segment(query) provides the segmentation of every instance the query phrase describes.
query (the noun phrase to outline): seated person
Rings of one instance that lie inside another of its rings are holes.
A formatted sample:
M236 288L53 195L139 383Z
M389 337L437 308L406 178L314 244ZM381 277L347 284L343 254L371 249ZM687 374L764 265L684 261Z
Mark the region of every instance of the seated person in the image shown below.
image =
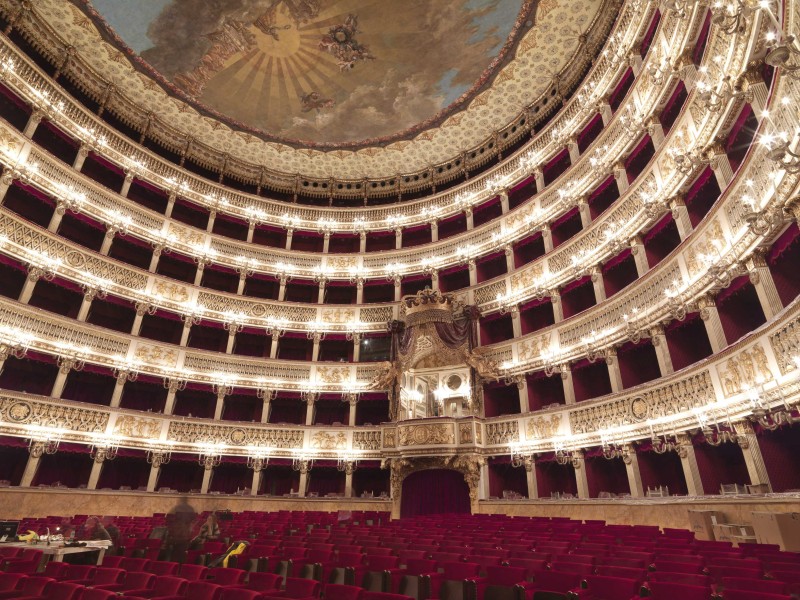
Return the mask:
M111 537L109 533L103 526L100 521L100 518L96 516L90 516L86 521L76 532L76 539L82 541L111 540Z
M206 521L202 524L198 533L191 541L191 548L198 549L207 541L215 541L219 539L220 535L220 531L216 514L212 513L207 516Z

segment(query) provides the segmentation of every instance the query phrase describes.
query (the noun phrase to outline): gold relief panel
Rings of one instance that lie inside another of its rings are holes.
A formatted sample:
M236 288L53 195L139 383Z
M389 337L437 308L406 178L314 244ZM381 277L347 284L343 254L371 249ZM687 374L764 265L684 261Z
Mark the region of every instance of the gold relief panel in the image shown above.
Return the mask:
M326 323L337 324L348 323L355 320L355 310L351 309L322 309L321 320Z
M0 145L5 148L6 148L8 152L14 152L17 148L17 142L15 137L4 127L0 127Z
M346 449L347 445L347 440L344 432L337 432L336 434L324 432L317 432L312 437L311 444L312 448L323 450L337 450Z
M157 419L151 418L138 417L129 415L119 415L116 421L113 432L118 435L131 438L157 439L160 435L162 425L162 421Z
M446 445L455 444L454 424L450 423L437 423L430 424L403 426L399 426L399 446L409 446Z
M172 283L161 281L156 281L153 287L153 292L168 300L180 303L189 302L189 294L186 287Z
M527 440L552 438L557 434L561 424L561 419L562 415L558 414L553 414L548 417L541 416L529 419L526 425L526 436Z
M347 367L317 367L316 371L317 373L318 379L325 383L334 384L346 383L350 378L350 369Z
M169 367L176 367L178 360L178 353L175 349L163 348L151 345L139 344L136 349L134 355L136 359L148 364Z
M331 268L338 271L344 271L357 266L357 257L329 256L327 260L327 267Z
M475 432L475 440L478 445L482 444L482 426L480 423L476 423Z
M761 344L757 343L749 349L741 351L730 358L722 365L716 366L722 385L724 395L728 397L746 390L759 384L773 379L773 375L769 367L767 356Z
M536 281L541 279L543 272L543 265L539 264L525 269L517 274L511 276L511 287L513 291L518 291L533 286Z
M703 255L718 257L725 245L725 238L719 220L715 219L709 225L706 232L704 241L697 244L690 250L687 256L687 267L691 276L695 276L705 269L705 265L699 257Z
M521 361L528 361L539 357L546 353L550 350L551 333L549 333L539 337L520 342L518 348L518 359Z
M397 429L393 428L384 428L383 431L383 447L388 448L397 448L396 439Z
M204 243L204 234L198 232L188 228L179 227L172 223L169 223L167 234L170 237L174 237L179 243L190 246L202 246Z
M459 426L459 444L472 444L474 441L473 431L473 427L472 423L460 423Z
M777 332L770 336L770 343L774 354L778 363L781 374L785 374L798 368L794 360L794 356L800 356L800 321L793 320L782 328Z

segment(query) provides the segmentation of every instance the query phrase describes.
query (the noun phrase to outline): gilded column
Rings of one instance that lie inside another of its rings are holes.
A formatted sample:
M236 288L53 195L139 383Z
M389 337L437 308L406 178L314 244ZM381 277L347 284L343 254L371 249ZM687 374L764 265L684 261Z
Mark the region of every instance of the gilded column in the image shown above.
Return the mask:
M634 447L630 444L626 444L623 448L623 459L626 469L631 497L644 497L644 492L637 454Z
M633 257L637 272L637 277L641 277L649 271L650 267L648 262L646 250L643 244L642 238L640 236L636 236L630 241L631 254Z
M538 499L538 488L535 469L535 464L532 457L527 457L524 462L524 466L526 473L526 478L528 497L530 499Z
M677 228L679 236L682 241L686 240L691 234L693 229L687 208L685 204L685 199L682 195L674 197L670 200L669 204L672 216Z
M604 284L604 280L601 268L596 266L591 269L590 273L595 297L595 304L599 304L605 300L606 296Z
M771 321L783 308L783 306L770 270L766 262L764 250L757 249L746 262L750 281L754 287L758 297L759 301L767 321Z
M751 484L755 485L764 484L770 485L770 481L769 476L763 456L761 452L759 442L752 425L749 421L743 420L734 423L734 429L737 435L737 442L742 450Z
M704 323L711 347L714 354L717 354L727 346L727 341L716 304L714 298L710 295L704 295L698 299L698 306L700 310L700 317Z
M624 389L616 348L610 347L605 352L605 361L608 369L612 392L615 393L622 391Z
M576 399L570 364L566 363L561 366L560 371L566 405L572 405L576 403Z
M674 369L670 353L663 326L659 324L654 326L650 330L651 342L655 350L661 376L665 376L674 372Z
M582 450L577 450L572 452L572 466L573 466L576 479L578 495L578 499L588 499L589 497L588 481L586 471L584 454Z
M676 450L680 458L689 496L700 496L704 495L704 490L696 457L695 450L690 437L686 434L678 434Z

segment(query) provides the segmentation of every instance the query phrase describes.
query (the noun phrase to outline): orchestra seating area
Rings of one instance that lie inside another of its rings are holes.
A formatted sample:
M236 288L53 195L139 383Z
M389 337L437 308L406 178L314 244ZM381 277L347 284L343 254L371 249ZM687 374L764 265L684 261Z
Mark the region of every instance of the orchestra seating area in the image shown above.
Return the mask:
M36 549L1 548L0 598L43 598L65 600L99 600L116 597L202 600L249 600L274 598L344 600L428 600L532 600L570 598L590 600L627 600L640 597L691 600L787 600L800 592L800 554L781 551L777 545L755 544L697 540L692 531L648 526L607 525L602 521L494 516L439 515L389 521L386 513L279 512L271 513L247 512L231 514L232 519L221 521L223 541L207 542L200 550L191 551L185 564L164 559L149 533L164 524L167 515L116 518L122 536L119 550L96 567L50 561L43 572L36 572L42 552ZM204 566L237 540L248 540L249 546L242 554L229 558L228 567ZM21 528L55 527L84 519L85 515L23 520Z

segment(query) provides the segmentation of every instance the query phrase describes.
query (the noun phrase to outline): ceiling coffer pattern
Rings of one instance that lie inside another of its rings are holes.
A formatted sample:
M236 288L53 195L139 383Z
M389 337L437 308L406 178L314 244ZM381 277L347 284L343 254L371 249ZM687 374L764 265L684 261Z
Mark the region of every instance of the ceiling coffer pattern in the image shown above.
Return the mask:
M179 152L183 151L202 164L217 170L225 164L227 173L243 178L268 181L274 187L281 180L292 190L299 176L325 181L332 179L358 181L432 172L433 167L464 156L474 148L494 146L491 152L479 153L488 161L499 149L528 132L529 126L548 111L544 109L574 88L603 43L618 12L619 0L544 0L539 3L535 25L522 36L513 59L498 72L490 88L478 94L465 109L454 114L439 125L417 135L414 139L353 150L320 150L307 145L299 148L263 139L211 117L169 93L151 77L136 69L124 52L104 40L94 22L74 4L50 0L43 0L29 6L36 18L24 17L15 25L57 64L64 63L63 75L80 82L86 92L105 102L105 107L138 130L147 128L149 135ZM0 7L8 16L19 13L18 0L0 0ZM499 137L507 124L515 130L513 136ZM370 195L380 195L378 190L369 190Z

